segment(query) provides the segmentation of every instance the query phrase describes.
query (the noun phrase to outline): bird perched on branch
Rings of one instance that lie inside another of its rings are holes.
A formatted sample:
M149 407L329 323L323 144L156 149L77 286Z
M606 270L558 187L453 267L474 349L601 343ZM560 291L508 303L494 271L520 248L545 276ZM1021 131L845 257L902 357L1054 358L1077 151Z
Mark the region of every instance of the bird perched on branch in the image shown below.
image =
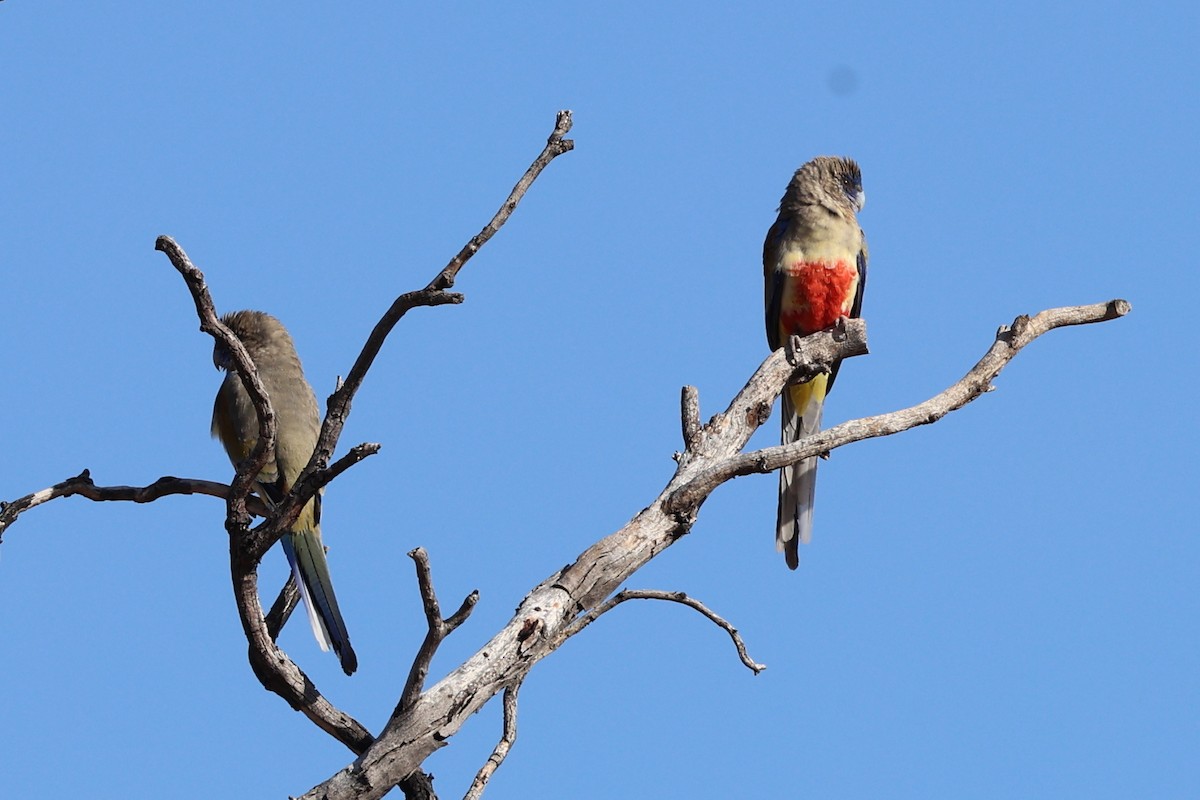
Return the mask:
M860 168L852 159L822 156L802 165L794 174L780 203L778 218L768 231L764 244L765 310L767 339L773 350L787 344L789 337L808 335L832 326L842 317L860 317L867 272L867 245L856 216L865 203ZM798 566L798 544L811 539L817 457L810 457L780 470L776 542L791 570ZM782 444L787 444L817 432L820 428L823 404L837 374L840 363L834 363L829 371L803 383L790 383L782 392Z
M257 477L257 492L272 507L283 500L312 456L317 443L320 425L315 394L305 378L290 334L276 318L263 312L246 310L229 313L220 318L246 348L275 411L277 426L276 447ZM317 494L304 508L281 542L308 614L313 633L323 651L335 650L345 674L352 675L358 666L334 592L320 530L321 494ZM219 439L234 465L248 458L256 444L260 429L254 406L237 373L228 348L218 343L213 350L214 365L227 373L215 400L212 425L212 434Z

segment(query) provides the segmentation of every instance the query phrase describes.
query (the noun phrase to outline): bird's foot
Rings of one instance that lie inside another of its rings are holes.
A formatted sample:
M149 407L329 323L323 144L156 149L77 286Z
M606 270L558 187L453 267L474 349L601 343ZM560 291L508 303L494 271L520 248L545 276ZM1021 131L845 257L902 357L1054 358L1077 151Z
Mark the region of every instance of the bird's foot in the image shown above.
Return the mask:
M813 364L804 364L801 354L801 340L805 337L796 333L786 337L784 345L785 355L789 364L794 368L804 366L794 377L793 381L800 383L805 383L822 374L828 374L831 370L830 365L821 363ZM842 328L844 334L844 324Z
M787 336L784 343L785 355L788 362L792 367L798 366L800 362L799 350L800 348L800 342L803 337L797 334L792 334Z

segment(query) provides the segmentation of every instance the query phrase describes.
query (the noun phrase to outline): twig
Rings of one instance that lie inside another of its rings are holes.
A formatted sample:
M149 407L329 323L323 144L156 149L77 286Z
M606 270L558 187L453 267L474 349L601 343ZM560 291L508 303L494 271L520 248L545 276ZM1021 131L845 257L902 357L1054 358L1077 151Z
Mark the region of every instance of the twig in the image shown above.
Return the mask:
M601 616L623 602L636 599L660 600L680 603L697 611L724 630L731 638L742 663L756 674L766 669L766 665L754 661L748 654L744 641L736 628L701 602L683 592L671 592L659 590L623 590L576 620L559 634L559 642L563 641L577 634Z
M698 451L701 445L703 432L699 418L700 413L698 390L695 386L684 386L681 391L681 422L683 438L686 453L694 453Z
M503 763L516 739L517 733L517 706L518 694L521 684L517 683L505 688L503 696L503 726L502 735L492 753L477 773L468 791L464 796L464 800L477 800L481 797L488 782L498 767Z
M457 274L463 266L503 225L511 215L522 198L545 167L556 157L572 150L574 146L573 140L564 138L571 129L573 122L572 111L562 110L557 113L555 126L542 153L537 156L490 222L474 237L470 240L429 285L428 289L445 289L453 287Z
M279 634L300 601L300 594L295 581L294 575L289 573L289 577L280 591L270 610L265 617L265 624L269 635L274 642L278 639Z
M333 480L352 466L379 452L382 446L380 443L362 443L351 448L347 453L332 464L326 469L318 473L317 490Z
M442 618L432 579L428 555L423 548L418 547L408 553L415 563L419 589L427 622L427 633L416 655L399 702L393 713L393 717L400 715L409 709L421 692L433 657L442 641L468 618L479 598L479 590L474 590L466 597L458 610L448 619Z

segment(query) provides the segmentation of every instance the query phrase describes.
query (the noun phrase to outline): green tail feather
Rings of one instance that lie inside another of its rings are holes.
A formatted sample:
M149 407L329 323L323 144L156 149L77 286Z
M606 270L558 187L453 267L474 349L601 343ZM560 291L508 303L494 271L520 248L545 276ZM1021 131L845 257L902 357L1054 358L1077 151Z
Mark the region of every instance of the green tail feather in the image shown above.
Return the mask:
M336 600L319 529L294 532L283 537L282 541L284 549L305 603L314 635L324 650L332 648L338 656L344 672L350 676L357 669L357 659L350 642L347 630Z

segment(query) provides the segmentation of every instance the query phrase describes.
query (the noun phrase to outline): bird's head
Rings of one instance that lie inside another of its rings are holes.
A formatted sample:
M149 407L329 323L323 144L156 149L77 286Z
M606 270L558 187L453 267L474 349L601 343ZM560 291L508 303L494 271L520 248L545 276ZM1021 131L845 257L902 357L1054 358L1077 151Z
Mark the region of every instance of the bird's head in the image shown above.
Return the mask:
M285 337L290 345L290 338L280 322L274 317L263 312L251 310L244 310L224 314L220 320L243 344L253 359L267 347L272 337ZM218 340L214 346L213 357L214 366L220 370L231 371L233 367L232 355L228 347Z
M822 156L813 159L799 168L794 175L780 207L792 205L815 205L832 206L831 211L848 211L852 214L862 210L866 201L860 168L854 160L842 157Z

